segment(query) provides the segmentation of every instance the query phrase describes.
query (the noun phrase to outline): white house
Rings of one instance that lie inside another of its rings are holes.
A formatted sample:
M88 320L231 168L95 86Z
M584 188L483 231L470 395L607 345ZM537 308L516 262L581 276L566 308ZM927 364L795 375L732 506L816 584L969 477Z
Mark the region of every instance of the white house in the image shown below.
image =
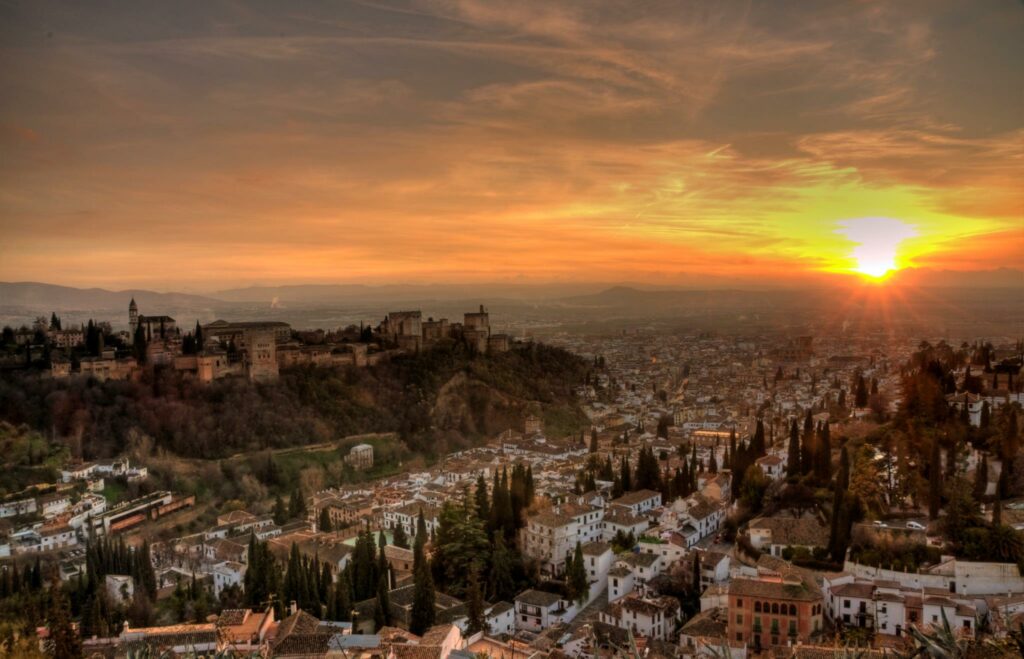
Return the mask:
M213 566L211 573L213 580L214 594L219 597L220 593L226 588L235 585L241 586L247 568L244 564L232 561L223 561Z
M556 594L531 589L523 592L516 596L515 603L516 629L539 632L555 624L563 622L569 622L575 614L575 608Z
M631 630L634 635L660 640L668 640L674 631L680 616L679 601L671 597L643 598L632 594L613 603L599 614L600 621L623 629Z
M501 601L488 608L485 613L485 623L489 634L494 635L506 634L511 635L515 633L515 626L516 622L515 611L515 607L512 603Z

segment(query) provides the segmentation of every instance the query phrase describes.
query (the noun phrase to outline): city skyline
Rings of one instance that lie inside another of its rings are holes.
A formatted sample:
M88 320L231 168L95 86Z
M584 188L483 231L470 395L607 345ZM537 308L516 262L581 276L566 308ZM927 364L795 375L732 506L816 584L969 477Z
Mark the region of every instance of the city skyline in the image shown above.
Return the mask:
M143 3L129 10L44 2L0 7L4 97L0 104L0 218L0 281L36 280L71 286L205 291L256 284L630 281L665 286L718 279L762 284L823 283L845 275L881 278L894 269L983 270L1021 267L1024 73L1024 9L1019 2L832 3L807 13L802 3L687 5L518 4L508 8L468 1L453 2L249 5L210 3L183 8Z

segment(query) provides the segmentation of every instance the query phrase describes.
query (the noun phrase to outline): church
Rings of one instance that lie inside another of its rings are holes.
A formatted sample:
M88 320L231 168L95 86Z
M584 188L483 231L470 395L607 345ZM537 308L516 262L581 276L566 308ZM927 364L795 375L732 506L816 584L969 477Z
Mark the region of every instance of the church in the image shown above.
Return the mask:
M141 325L146 333L147 340L151 340L154 338L167 338L177 333L176 322L174 318L165 315L157 316L144 316L139 314L138 307L133 297L129 306L129 315L130 337L134 337L139 326Z

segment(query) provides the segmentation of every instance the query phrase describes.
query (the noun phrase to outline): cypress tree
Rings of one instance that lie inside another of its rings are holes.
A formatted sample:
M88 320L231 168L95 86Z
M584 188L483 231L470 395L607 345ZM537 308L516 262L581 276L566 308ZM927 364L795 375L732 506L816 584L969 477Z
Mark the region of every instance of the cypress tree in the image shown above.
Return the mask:
M589 597L589 585L581 545L578 540L572 557L567 562L567 584L570 597L581 604L585 603Z
M434 586L429 563L424 559L415 571L413 599L410 615L409 630L414 634L422 636L435 622L435 599Z
M487 489L487 484L482 473L478 477L475 489L475 495L476 513L480 520L489 520L490 516L490 504Z
M398 524L393 531L393 544L397 547L408 549L409 547L408 539L405 533L404 527L400 524Z
M818 437L815 466L816 478L823 484L827 483L831 478L831 451L830 434L828 421L822 423L821 427L818 433Z
M799 440L799 432L797 423L795 419L791 421L788 449L788 455L787 474L790 476L797 476L802 473L800 464L801 454Z
M973 491L974 498L979 501L984 497L987 489L988 477L988 466L986 457L982 455L981 459L976 468L975 473L975 479Z
M804 422L802 442L801 459L801 474L806 475L812 473L814 465L815 450L814 443L814 432L813 417L810 410L807 410Z
M619 475L622 488L624 492L628 492L633 491L631 468L627 459L624 455L620 463L620 475Z
M596 428L592 428L591 432L590 443L589 449L590 453L598 453L598 433Z
M351 621L352 604L350 597L351 586L349 580L347 571L343 571L334 587L334 600L335 620L342 621Z
M46 644L47 652L53 656L63 659L76 659L83 656L82 644L79 636L72 626L70 608L67 598L58 579L55 578L50 588L51 600L50 606L47 616L47 623L49 630L49 634Z
M833 561L840 562L844 561L847 547L847 533L844 527L848 525L848 516L846 498L846 493L849 483L849 459L847 450L843 447L840 452L840 463L837 475L833 501L830 531L829 551Z
M390 587L388 574L385 570L381 575L379 581L376 596L375 621L377 631L382 627L390 624L390 608L389 591Z
M327 533L333 531L333 527L327 506L321 509L318 521L318 532Z
M939 440L937 436L932 438L931 455L929 467L929 519L935 520L938 517L941 505L941 468Z
M492 600L511 600L515 594L515 581L512 574L512 558L508 550L502 533L496 532L493 536L493 549L491 557L491 567L488 577L488 590Z
M756 427L752 445L756 458L762 457L766 454L765 433L762 418L757 418Z
M467 604L468 629L469 635L484 630L485 624L485 616L483 595L481 586L479 580L479 570L475 563L468 576L467 591Z

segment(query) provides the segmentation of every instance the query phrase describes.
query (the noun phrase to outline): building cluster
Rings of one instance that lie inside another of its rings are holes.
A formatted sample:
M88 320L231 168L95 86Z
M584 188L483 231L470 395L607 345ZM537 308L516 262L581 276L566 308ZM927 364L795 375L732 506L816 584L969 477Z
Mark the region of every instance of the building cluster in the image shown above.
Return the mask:
M79 353L89 340L87 329L75 327L64 329L49 325L42 318L32 330L26 328L15 333L15 341L28 351L29 361L21 353L9 356L7 367L23 367L33 359L42 358L49 363L49 374L57 379L78 375L103 380L126 380L140 372L142 364L165 365L205 383L228 377L243 377L256 381L272 381L278 377L280 369L300 365L341 366L363 367L376 364L403 352L415 352L444 339L461 339L479 353L508 351L513 341L508 334L493 332L490 315L482 304L477 311L465 313L462 323L429 317L425 321L420 310L391 312L375 327L356 334L294 331L289 324L279 321L216 321L196 325L195 329L184 328L170 315L142 315L135 300L130 299L127 331L114 333L108 323L96 324L97 345L92 346L92 354L83 355Z
M80 549L88 539L124 532L148 521L156 520L194 505L195 496L178 496L166 491L159 491L111 505L103 494L108 483L118 481L124 484L144 481L149 475L146 467L132 466L126 457L110 460L66 465L60 472L60 480L54 483L38 483L23 491L5 496L0 502L0 558L29 554L53 552L61 558L61 567L65 576L77 573L84 558Z

